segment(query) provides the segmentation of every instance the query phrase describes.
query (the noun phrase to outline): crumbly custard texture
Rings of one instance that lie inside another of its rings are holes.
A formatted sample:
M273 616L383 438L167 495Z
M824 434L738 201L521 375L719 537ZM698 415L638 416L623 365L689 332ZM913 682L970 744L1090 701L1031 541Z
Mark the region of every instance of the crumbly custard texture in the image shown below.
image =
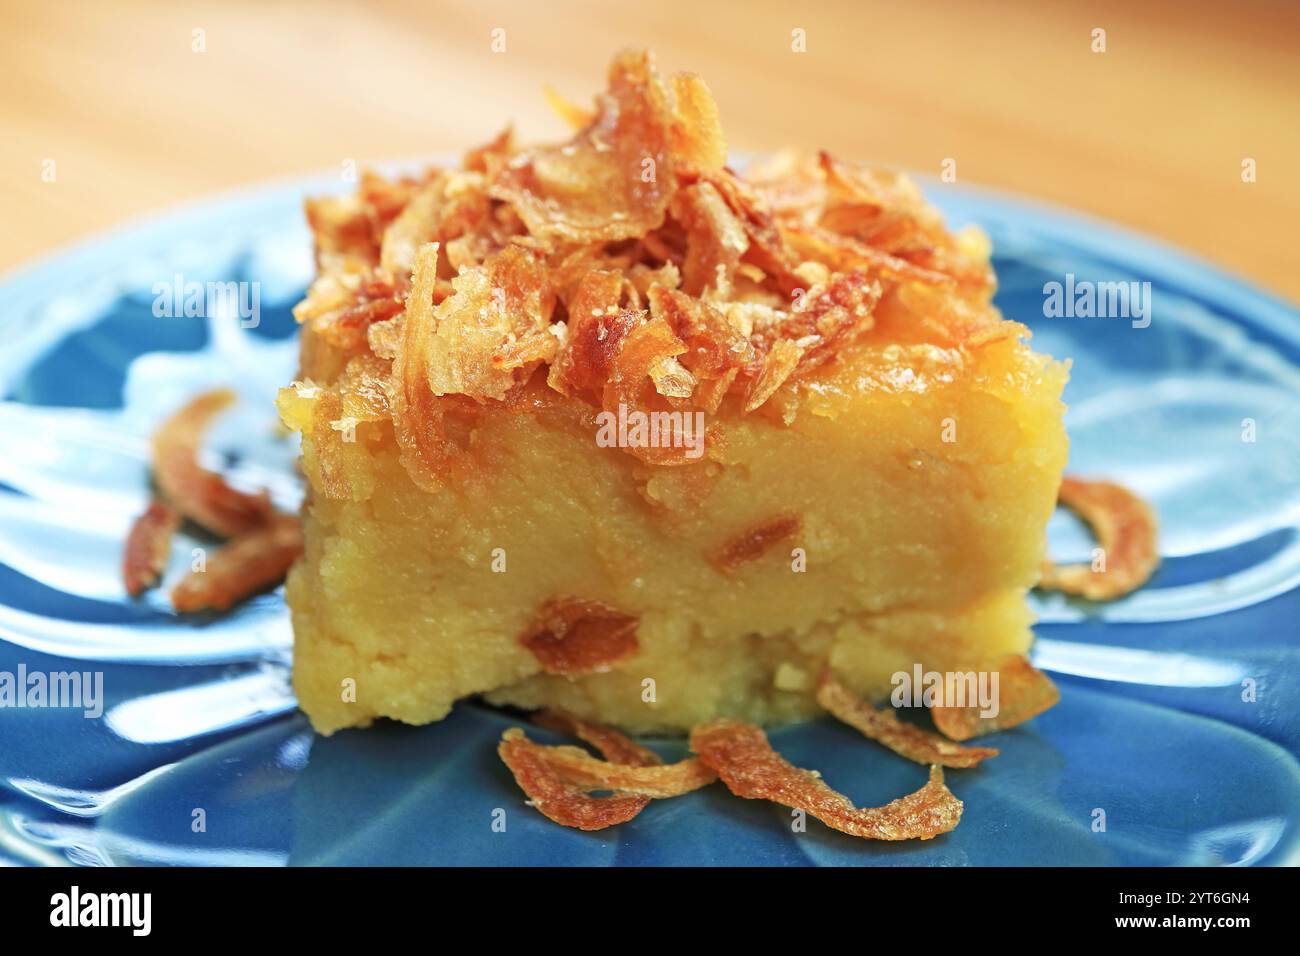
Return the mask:
M644 53L618 56L594 111L563 107L578 131L562 145L519 149L508 133L468 155L461 167L393 181L367 175L355 196L309 202L320 275L296 313L302 324L302 379L280 393L281 416L303 439L306 552L287 581L295 633L295 691L317 730L325 733L387 717L417 724L440 719L466 695L529 708L547 705L634 731L678 731L719 715L770 724L815 715L814 681L828 664L857 692L880 699L898 671L991 669L1032 641L1025 592L1035 582L1067 450L1060 397L1067 369L1026 347L1027 330L996 312L987 244L976 232L953 235L903 176L840 162L825 154L782 156L739 177L727 168L715 104L697 77L660 78ZM607 447L597 441L602 412L703 413L704 447Z

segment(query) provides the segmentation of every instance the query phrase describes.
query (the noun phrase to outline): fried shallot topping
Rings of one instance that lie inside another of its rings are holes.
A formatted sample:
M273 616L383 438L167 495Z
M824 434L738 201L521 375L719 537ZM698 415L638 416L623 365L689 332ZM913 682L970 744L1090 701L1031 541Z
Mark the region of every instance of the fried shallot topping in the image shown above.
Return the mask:
M1020 655L1012 655L1002 662L998 669L999 679L998 695L999 711L994 717L982 716L980 706L945 706L941 704L931 707L931 716L937 728L951 740L964 740L1016 726L1025 722L1053 707L1060 700L1060 692L1046 675L1032 666L1026 658Z
M1130 490L1110 481L1081 479L1067 475L1063 477L1058 502L1077 514L1090 526L1098 541L1097 558L1090 564L1057 565L1049 560L1044 561L1039 587L1081 596L1094 601L1112 600L1134 591L1146 582L1159 564L1156 517L1148 504Z
M164 502L154 499L142 514L135 519L128 534L123 557L123 579L127 592L133 597L156 585L165 569L171 546L171 539L181 521L180 514Z
M892 841L912 839L927 840L957 827L964 805L944 785L942 768L932 765L928 782L920 789L879 808L857 808L845 796L830 788L816 773L793 766L772 748L760 727L725 719L694 727L690 736L691 747L705 764L714 769L733 794L748 799L763 799L808 813L834 829L860 838Z
M565 598L549 601L541 608L537 620L521 638L521 642L533 655L546 673L568 676L599 673L609 670L612 666L635 653L638 648L636 632L638 619L620 612L597 601Z
M823 672L817 686L816 695L817 702L838 719L860 731L863 735L878 742L899 755L922 764L936 764L951 768L967 768L976 766L984 759L998 755L997 748L960 746L939 735L900 721L893 710L877 710L849 690L830 669Z
M349 389L349 364L377 359L387 367L384 419L390 419L404 466L417 486L433 490L472 475L474 421L483 407L528 410L538 402L539 386L616 415L622 407L649 416L700 412L719 418L758 413L788 423L798 412L797 392L814 387L816 370L875 329L878 304L910 288L930 290L916 322L947 347L963 348L1007 324L992 305L987 245L955 237L905 177L860 167L820 154L756 168L748 181L729 168L717 107L706 85L694 74L662 78L647 53L618 54L592 111L550 94L551 103L576 131L566 142L520 147L508 130L452 167L390 181L369 173L354 196L308 203L320 274L294 313L303 325L304 378L325 391ZM690 466L725 454L724 424L714 419L706 424L703 456L682 447L619 446L650 466ZM345 497L351 491L340 481L323 493Z

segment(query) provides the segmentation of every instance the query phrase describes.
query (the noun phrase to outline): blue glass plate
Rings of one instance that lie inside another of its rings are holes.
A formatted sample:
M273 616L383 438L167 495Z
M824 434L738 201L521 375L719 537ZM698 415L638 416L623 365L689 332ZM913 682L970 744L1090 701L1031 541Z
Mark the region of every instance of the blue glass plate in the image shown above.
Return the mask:
M1162 522L1163 567L1146 589L1105 607L1035 595L1041 620L1034 658L1062 685L1061 705L1028 725L990 739L1003 755L981 768L947 774L967 810L957 831L926 843L876 844L846 838L813 822L797 833L788 810L710 789L654 804L628 825L591 835L559 828L528 808L493 746L513 717L467 703L438 725L417 728L388 724L317 739L295 707L288 681L291 636L281 595L264 595L223 618L178 619L161 593L129 603L117 577L122 537L147 498L146 439L161 414L200 388L230 383L247 398L212 434L237 485L269 488L285 508L298 503L292 444L276 432L271 397L295 372L293 306L312 275L301 195L342 189L337 178L294 182L222 198L108 234L8 277L0 285L0 674L76 672L102 682L101 714L49 707L0 708L0 861L47 864L960 864L1287 864L1300 857L1300 712L1295 705L1300 667L1300 325L1294 308L1185 255L1095 221L1002 196L932 182L927 189L955 225L978 222L993 238L1003 311L1033 328L1037 348L1074 359L1068 395L1073 472L1115 476L1154 501ZM826 720L773 733L779 749L864 805L881 804L922 784L926 772ZM1078 281L1150 282L1151 320L1046 317L1044 285ZM194 282L257 282L261 318L254 327L230 300L201 317L165 316L172 288ZM1060 515L1050 528L1055 555L1085 556L1090 543L1077 523ZM680 740L650 741L668 758L684 752ZM191 555L182 542L170 573L181 574Z

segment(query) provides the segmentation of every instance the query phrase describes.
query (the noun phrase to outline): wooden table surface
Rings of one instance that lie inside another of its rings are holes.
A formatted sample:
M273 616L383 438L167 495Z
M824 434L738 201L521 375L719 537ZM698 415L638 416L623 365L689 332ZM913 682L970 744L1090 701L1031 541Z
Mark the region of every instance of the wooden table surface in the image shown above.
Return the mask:
M623 45L648 45L665 69L699 71L714 89L733 150L761 150L793 143L937 174L944 159L955 159L958 181L1010 189L1088 211L1169 240L1300 301L1300 2L1010 2L822 3L809 0L602 2L255 2L96 2L0 0L0 106L6 226L0 233L0 270L124 219L207 193L271 177L469 146L486 139L512 118L523 138L557 137L564 129L540 96L545 82L582 103L601 85L608 56ZM1096 28L1105 29L1106 52L1091 50ZM1242 163L1254 159L1257 181L1243 182ZM805 32L806 53L791 50L795 30Z

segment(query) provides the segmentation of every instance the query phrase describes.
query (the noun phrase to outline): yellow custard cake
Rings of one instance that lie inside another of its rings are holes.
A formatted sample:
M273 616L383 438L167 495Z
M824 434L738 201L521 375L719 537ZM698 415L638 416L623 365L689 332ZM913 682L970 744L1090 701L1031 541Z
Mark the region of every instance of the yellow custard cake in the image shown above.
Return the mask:
M715 102L694 75L661 79L645 53L619 55L593 110L559 104L576 133L562 144L523 148L507 133L450 167L396 180L367 175L354 195L309 202L320 274L296 312L302 326L301 378L279 396L283 420L303 437L305 553L287 580L295 634L295 688L302 707L323 734L386 717L417 724L438 720L467 695L526 708L549 706L634 731L681 731L720 715L766 724L817 714L816 678L828 664L854 692L881 699L897 672L990 669L1032 642L1026 592L1036 580L1067 451L1060 398L1067 368L1027 347L1028 331L995 310L987 241L975 230L952 234L906 177L815 154L782 155L737 174L728 168Z

